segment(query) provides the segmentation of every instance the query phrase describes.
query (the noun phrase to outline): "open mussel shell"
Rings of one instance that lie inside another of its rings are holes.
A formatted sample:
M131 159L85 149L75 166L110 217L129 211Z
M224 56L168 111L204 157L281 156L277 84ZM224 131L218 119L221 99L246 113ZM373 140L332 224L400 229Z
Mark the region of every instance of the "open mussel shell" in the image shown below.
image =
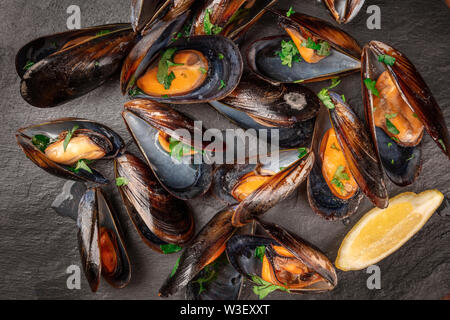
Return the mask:
M234 90L239 83L243 70L243 61L239 49L233 41L221 36L193 36L187 39L182 38L173 43L159 52L160 53L170 48L176 48L178 52L184 50L193 50L201 53L208 63L208 68L205 80L196 88L186 93L178 95L170 95L170 88L167 95L150 96L145 93L135 84L130 90L130 92L139 91L131 96L137 98L148 98L160 102L176 104L188 104L205 102L222 99ZM148 55L143 61L141 66L145 71L149 67L153 67L160 55L155 54L151 59Z
M330 15L340 24L345 24L350 22L357 16L361 9L364 4L365 0L324 0L323 2L326 7L329 11Z
M84 170L80 170L76 173L68 166L57 163L51 160L38 148L32 142L32 138L36 135L42 135L46 136L52 140L56 140L61 132L72 130L77 125L80 131L86 132L108 144L111 148L107 154L101 159L109 160L114 158L124 149L124 143L121 137L111 129L101 124L87 120L75 118L63 118L44 123L23 128L18 130L16 134L17 142L27 157L37 165L49 173L62 178L67 179L84 182L92 182L100 184L105 184L109 183L108 179L98 172L92 169L92 174Z
M131 266L118 221L100 188L93 188L87 190L81 199L78 211L78 243L83 269L93 292L97 291L100 281L100 274L104 277L110 285L116 288L123 288L129 283L131 276Z
M174 294L180 289L184 287L208 265L212 263L222 254L225 249L225 245L228 240L237 230L231 223L231 217L236 206L230 206L218 212L203 228L188 247L183 252L179 260L178 266L169 276L165 281L159 291L159 296L163 297L167 297ZM241 281L232 281L228 284L236 290L240 291Z
M143 74L148 65L159 51L167 46L182 27L190 12L187 12L172 20L162 20L154 23L151 28L136 44L125 59L122 66L120 81L122 94L126 94L135 83L137 79Z
M287 286L291 293L299 293L314 292L318 293L332 290L337 284L337 276L333 265L324 254L297 236L285 230L277 225L257 220L258 224L262 227L269 237L245 235L235 235L227 242L226 249L226 253L230 262L238 272L250 280L255 276L262 278L262 261L255 253L256 247L265 246L264 254L271 269L272 277L278 281L280 286ZM302 274L294 275L282 268L290 262L301 266ZM282 247L290 253L290 257L280 254L272 248L275 246ZM282 280L278 277L286 277L286 274L292 278Z
M144 33L148 32L154 25L156 23L162 19L169 21L175 19L189 9L195 0L131 0L131 23L134 31Z
M314 164L314 154L311 151L301 158L292 163L286 168L273 168L268 170L273 171L278 169L278 172L273 175L254 191L239 203L232 218L232 224L237 227L243 226L249 223L256 217L261 215L291 195L308 176Z
M233 40L234 41L240 41L248 29L259 20L266 11L269 8L275 4L278 0L257 0L253 1L237 0L207 0L202 7L195 16L191 32L192 35L205 35L209 32L220 34ZM210 26L205 27L205 19L207 14L209 14L209 21L218 30L209 30Z
M120 177L125 178L128 183L119 187L119 190L128 213L137 231L146 244L153 249L161 253L163 252L161 246L169 244L183 245L191 239L195 231L193 216L185 202L175 198L168 193L159 183L147 165L134 155L127 153L115 159L115 172L116 178Z
M170 107L150 100L142 99L136 99L125 104L125 111L121 114L130 132L149 165L160 182L171 194L180 199L185 200L197 197L207 192L212 182L212 166L206 162L200 157L208 157L207 153L202 154L201 150L206 146L206 142L200 146L193 146L194 134L194 121L183 114L180 113ZM174 157L163 148L158 139L159 132L163 132L187 145L195 147L196 153L188 156L184 156L180 159ZM190 134L190 138L181 136L177 133L182 129L187 130Z
M322 60L316 63L308 63L303 60L299 62L293 63L291 67L282 64L280 57L275 53L280 50L282 40L287 41L291 39L288 34L284 35L266 37L255 41L248 47L246 54L247 61L250 68L255 74L264 80L276 85L283 83L304 83L320 81L348 74L359 71L361 66L360 59L361 49L356 40L342 30L323 20L314 17L299 13L293 13L290 17L286 17L285 13L281 11L269 10L278 16L283 29L287 27L297 30L305 29L317 38L328 42L331 47L331 54Z
M29 43L20 49L16 57L16 69L22 79L21 86L21 95L28 103L36 107L44 108L53 107L67 102L83 95L100 86L120 69L123 60L134 45L136 36L133 32L129 24L112 24L80 30L66 32L37 39Z
M357 210L364 194L378 207L385 208L388 204L388 196L381 167L377 157L372 143L363 123L358 118L347 104L343 101L341 96L333 92L328 93L335 107L331 110L323 106L318 115L313 138L312 149L316 156L315 164L308 178L307 194L310 205L314 212L328 220L342 219L354 214ZM338 197L333 193L324 177L322 166L321 143L327 132L332 127L335 131L339 149L343 152L348 168L356 182L357 189L352 196L347 199Z
M425 129L443 152L450 158L450 138L443 114L429 88L410 60L403 54L397 50L379 41L371 41L364 47L362 57L362 85L366 119L379 157L387 175L395 184L402 186L412 184L421 171L421 147L420 142L415 146L403 146L388 136L383 129L375 126L374 111L374 97L372 93L364 84L364 80L368 78L376 82L382 72L387 71L390 78L400 93L402 98L420 120ZM378 61L379 55L387 55L395 58L395 63L391 66Z

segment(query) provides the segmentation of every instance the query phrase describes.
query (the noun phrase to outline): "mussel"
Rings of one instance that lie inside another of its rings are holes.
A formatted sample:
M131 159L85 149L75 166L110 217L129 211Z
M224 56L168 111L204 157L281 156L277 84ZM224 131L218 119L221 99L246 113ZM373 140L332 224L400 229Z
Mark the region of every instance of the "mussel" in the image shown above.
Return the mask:
M91 188L86 191L79 204L77 226L78 224L78 243L83 269L92 291L96 292L100 283L100 274L104 277L111 286L118 288L123 288L129 283L131 276L131 266L121 232L120 226L109 204L103 194L101 188Z
M364 4L365 0L324 0L323 2L332 17L340 24L345 24L351 22L358 14Z
M227 37L235 41L239 41L245 33L266 11L269 8L275 4L278 0L255 0L251 1L239 0L206 0L201 10L199 10L194 19L192 26L191 35L212 35L219 34Z
M134 155L127 153L115 159L115 165L114 167L116 179L121 178L125 183L119 187L120 194L130 217L136 229L143 240L149 247L160 253L173 253L182 249L180 246L188 242L194 234L195 229L193 216L185 202L175 198L168 193L159 183L147 165Z
M202 229L190 245L183 253L171 273L165 281L159 291L159 296L163 297L167 297L174 294L180 289L187 285L201 272L207 272L210 277L212 272L217 274L219 266L221 269L226 263L221 256L225 250L226 241L238 230L231 223L231 218L234 212L235 206L230 206L218 212ZM228 272L232 277L228 279L224 293L226 295L218 297L219 299L236 298L239 294L242 283L242 278L232 272ZM209 282L201 285L209 285ZM220 257L220 261L215 261Z
M196 145L194 140L195 132L194 120L166 105L146 99L136 99L126 103L122 116L130 132L149 165L162 185L175 197L185 200L200 196L208 191L212 180L212 166L202 159L208 158L208 153L204 151L207 147L207 142L202 141L202 145ZM190 137L180 135L182 129L190 133ZM204 135L200 131L200 136Z
M48 172L59 177L79 181L88 181L101 184L106 184L109 182L105 177L95 170L91 169L89 165L91 161L102 159L112 159L118 155L124 147L124 143L121 137L109 128L101 124L88 120L73 118L64 118L37 125L33 125L25 128L19 129L16 134L16 138L19 145L29 159L33 161L36 165Z
M384 43L377 41L371 41L364 47L362 57L362 82L366 121L370 129L372 139L376 147L378 155L388 177L397 185L404 186L413 183L421 169L421 144L424 128L443 152L450 158L450 136L441 110L427 85L412 63L404 54Z
M273 36L260 39L255 41L248 47L246 55L249 67L255 74L264 80L276 85L283 83L305 83L325 80L339 76L343 76L360 70L361 65L360 61L361 49L357 41L348 34L329 23L318 18L299 13L293 13L288 16L282 11L268 9L278 17L280 26L288 35Z
M226 253L231 264L244 276L256 284L253 291L263 297L262 287L268 288L270 286L276 289L292 293L321 292L332 290L337 284L337 276L333 265L324 254L297 236L285 230L279 226L256 219L257 223L269 237L245 235L235 235L226 243Z
M244 129L256 129L258 134L260 129L264 129L268 131L268 139L272 133L272 130L278 130L279 141L278 144L281 147L294 147L302 145L307 145L312 135L314 119L319 109L320 103L316 95L306 87L293 84L286 84L278 86L274 86L260 79L251 73L245 72L239 84L235 90L225 98L219 101L212 101L208 103L236 124Z
M290 195L306 178L314 163L314 153L308 153L307 148L300 148L301 154L298 149L286 150L279 150L278 159L270 159L261 164L256 161L248 161L244 164L230 165L223 165L218 168L214 175L214 192L219 198L227 203L233 203L240 202L232 218L233 225L239 227L243 226L251 222L254 217L262 214Z
M122 62L135 43L136 37L129 24L111 24L86 29L69 31L39 38L30 42L20 49L16 57L16 69L21 79L21 95L28 103L36 107L43 108L53 107L67 102L83 95L100 86L113 75L120 70Z
M341 96L334 92L323 92L329 100L322 107L316 120L315 131L313 137L312 149L316 156L316 161L308 179L307 193L311 208L319 215L329 220L342 219L355 213L364 193L377 207L384 208L388 206L388 196L383 176L381 165L377 157L371 140L364 125Z

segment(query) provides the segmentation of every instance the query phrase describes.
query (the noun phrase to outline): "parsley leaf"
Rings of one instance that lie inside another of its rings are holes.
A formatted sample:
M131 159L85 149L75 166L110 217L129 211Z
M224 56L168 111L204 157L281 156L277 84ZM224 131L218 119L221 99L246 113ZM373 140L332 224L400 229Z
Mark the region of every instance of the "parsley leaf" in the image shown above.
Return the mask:
M111 31L109 30L103 30L99 31L96 35L97 37L100 36L101 36L111 33Z
M367 89L372 92L375 96L379 96L379 92L376 87L376 81L369 79L371 78L366 78L364 81L364 83Z
M395 126L389 119L386 119L386 124L387 130L391 133L395 135L399 134L400 132Z
M397 142L399 142L399 139L396 137L391 137L391 139Z
M37 147L40 151L44 153L46 149L51 142L50 138L44 135L36 135L32 137L32 144Z
M391 119L396 117L398 114L399 113L394 113L390 114L385 114L385 118L387 119Z
M304 157L308 152L308 149L304 147L302 147L298 149L298 158L300 159Z
M286 13L286 16L289 17L293 14L295 13L295 12L292 7L292 5Z
M343 101L343 102L347 102L346 101L345 95L341 95L341 97Z
M185 144L178 140L174 138L170 137L169 142L170 155L175 158L179 160L185 155L189 154L190 152L194 150L194 148L190 146Z
M378 56L378 61L379 61L387 65L392 66L393 66L396 60L394 57L387 55L383 54Z
M255 250L254 254L256 258L259 258L263 263L263 258L265 254L266 247L263 245L256 247Z
M392 144L390 141L387 145L389 149L392 145Z
M173 276L178 268L179 266L180 261L181 257L179 257L176 262L174 266L170 275L170 277L174 277Z
M203 23L204 29L205 34L210 35L215 35L219 34L222 30L222 28L211 23L210 16L210 11L208 8L205 13L204 19Z
M160 245L160 249L162 250L164 254L169 254L178 252L182 250L182 247L179 246L175 244L162 244L164 245Z
M438 141L441 145L444 151L447 151L446 147L442 139L438 139Z
M320 99L325 106L329 109L333 109L336 107L335 106L330 97L328 93L329 89L331 89L339 85L341 81L339 78L334 78L333 77L331 86L322 89L318 94L319 99Z
M331 181L332 185L333 184L341 190L341 193L344 189L344 186L340 180L336 178L333 178Z
M293 62L299 62L301 61L301 57L299 53L298 49L295 44L292 40L287 40L289 41L282 40L281 45L281 51L276 51L275 54L279 56L282 63L282 65L286 65L291 68Z
M129 97L134 97L138 95L143 95L144 93L140 88L136 87L135 88L131 88L128 93L131 96Z
M27 61L27 62L23 68L23 70L27 71L28 70L32 67L35 63L31 61Z
M302 42L302 46L311 49L315 50L318 55L323 56L327 56L331 54L331 47L329 43L325 41L320 41L322 42L316 43L310 36L306 42Z
M415 155L413 154L407 159L406 160L406 161L410 161L410 160L414 159Z
M225 84L224 80L220 80L220 83L219 90L221 90L226 87L226 82Z
M331 146L331 149L334 149L338 151L342 151L333 143Z
M219 60L223 60L224 59L224 55L221 53L219 53L218 56Z
M73 172L78 173L81 169L88 172L88 173L93 174L92 170L89 168L88 163L89 165L92 161L84 159L80 159L77 163L76 167L74 168L69 168L69 170Z
M350 180L350 178L347 173L344 172L345 168L345 167L341 165L340 164L336 170L334 177L340 180Z
M276 285L271 283L264 280L258 276L254 275L251 275L251 280L257 284L253 287L253 292L257 295L258 295L259 299L264 299L267 295L276 290L284 291L290 293L289 289L285 288L286 287Z
M157 78L158 82L163 85L166 90L170 88L172 81L175 79L175 75L172 71L169 75L168 71L169 67L169 63L173 63L174 62L170 61L177 50L177 48L169 48L163 53L161 57L158 65Z
M218 274L218 271L216 267L218 266L218 262L217 260L212 263L208 265L202 270L202 274L203 276L198 278L194 281L191 282L194 283L198 283L200 287L199 292L199 296L202 292L206 291L206 285L207 285L216 279Z
M119 187L128 185L129 181L127 178L123 177L117 177L116 180L116 186L118 186Z
M201 67L200 66L200 70L202 74L206 74L207 72L207 70L205 68Z
M64 152L65 152L72 137L75 132L79 127L80 126L76 125L70 130L69 130L67 134L63 143Z

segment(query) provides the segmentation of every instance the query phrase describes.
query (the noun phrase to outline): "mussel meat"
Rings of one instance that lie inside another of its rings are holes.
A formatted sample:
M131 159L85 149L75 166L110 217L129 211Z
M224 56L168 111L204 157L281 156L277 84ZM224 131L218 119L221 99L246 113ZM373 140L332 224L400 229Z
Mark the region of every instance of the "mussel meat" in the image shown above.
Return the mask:
M92 291L96 292L100 283L100 274L104 277L110 285L116 288L123 288L129 283L131 276L131 266L118 222L109 204L103 194L100 188L93 188L87 190L81 199L78 211L78 243L83 269Z
M112 159L118 155L124 147L124 143L121 137L106 126L87 120L72 118L65 118L37 125L33 125L25 128L19 129L16 135L17 142L29 159L43 169L52 174L62 178L80 181L89 181L101 184L107 184L108 180L95 170L90 168L89 165L92 161L102 159Z
M425 129L443 152L450 158L450 136L446 126L443 114L430 90L419 73L411 62L406 56L397 50L379 41L371 41L364 47L362 57L362 83L366 118L377 153L388 177L396 184L402 186L411 184L420 173L421 165L421 148L420 143Z

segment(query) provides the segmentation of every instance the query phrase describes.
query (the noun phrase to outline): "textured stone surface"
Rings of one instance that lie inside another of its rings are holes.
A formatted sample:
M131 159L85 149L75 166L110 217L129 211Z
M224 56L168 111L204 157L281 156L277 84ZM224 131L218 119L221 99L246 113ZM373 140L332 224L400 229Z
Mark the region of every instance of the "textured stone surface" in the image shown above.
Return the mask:
M133 269L132 279L128 287L117 291L103 282L97 294L92 294L83 276L81 290L67 290L66 285L66 267L80 263L76 242L76 222L51 210L51 203L62 190L65 181L49 175L28 161L15 143L14 132L19 127L61 117L74 116L97 120L107 124L129 141L130 137L119 114L126 99L121 96L117 79L86 95L61 107L47 110L32 108L19 95L19 79L14 70L14 57L20 46L36 37L66 30L67 6L77 3L82 9L82 27L129 20L129 0L35 0L3 0L1 4L0 86L2 91L0 122L1 183L0 192L0 298L27 299L158 299L157 290L177 259L177 255L164 256L154 253L142 242L132 226L120 202L115 185L106 186L105 190L114 205L125 230L125 236ZM335 290L327 294L294 296L276 292L269 296L274 299L406 299L435 299L450 294L450 222L448 208L431 218L420 232L395 253L378 264L381 269L382 290L368 290L366 286L367 275L365 271L345 272L338 271L339 283ZM357 38L361 44L373 39L385 41L400 49L412 60L425 79L443 110L448 124L450 123L450 61L449 48L450 12L443 1L416 0L404 1L380 0L376 2L382 9L382 30L368 30L366 26L366 4L358 17L343 28ZM291 197L268 212L265 218L283 225L318 246L333 260L345 234L371 205L366 199L348 225L338 222L326 222L314 214L308 206L304 184ZM402 189L389 184L389 193L392 197L402 191L419 191L436 187L450 197L450 164L427 135L423 143L424 156L422 173L414 184ZM203 120L206 126L222 129L235 127L207 105L181 106L195 117ZM189 202L195 214L198 230L222 206L211 196ZM279 7L287 8L294 3L294 9L332 21L330 16L316 0L280 1ZM344 78L339 89L353 105L362 104L359 74ZM248 33L250 38L280 33L269 15ZM105 163L99 167L112 177L111 164ZM308 86L316 92L328 83L321 83ZM256 298L249 290L245 290L243 298ZM181 291L174 299L183 297ZM138 152L132 145L129 150Z

